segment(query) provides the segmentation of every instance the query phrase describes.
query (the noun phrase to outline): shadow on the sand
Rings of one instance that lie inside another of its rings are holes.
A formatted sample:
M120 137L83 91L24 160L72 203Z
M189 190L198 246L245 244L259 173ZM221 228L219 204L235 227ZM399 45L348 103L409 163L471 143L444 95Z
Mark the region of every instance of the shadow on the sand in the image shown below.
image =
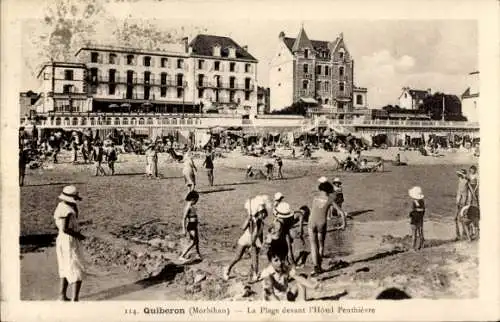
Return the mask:
M213 186L228 186L243 185L247 185L256 184L259 182L253 181L250 181L246 182L238 182L234 183L220 184L216 184Z
M348 213L347 216L348 219L352 219L352 218L369 212L373 212L375 210L371 209L365 209L367 210L353 211Z
M232 191L236 190L234 189L236 188L222 188L218 189L205 191L199 191L199 194L207 194L219 192Z
M338 300L343 297L349 294L348 293L347 291L342 291L344 292L334 295L321 297L308 299L308 301L323 301L334 300Z
M134 176L145 175L145 173L143 172L137 172L135 173L116 173L112 176Z
M48 186L65 185L76 185L85 184L82 182L51 182L49 183L34 184L26 185L25 183L24 187L31 187Z
M305 251L301 251L297 257L296 260L297 265L305 265L307 258L310 253L311 252Z
M50 234L44 234L30 235L20 236L19 241L21 248L21 252L24 253L30 252L34 252L41 248L50 247L54 246L57 234L54 233Z
M130 284L118 286L113 288L87 295L82 297L82 299L95 300L106 300L145 289L149 287L173 280L178 273L184 272L184 267L173 263L168 263L162 270L161 272L155 275L135 282Z

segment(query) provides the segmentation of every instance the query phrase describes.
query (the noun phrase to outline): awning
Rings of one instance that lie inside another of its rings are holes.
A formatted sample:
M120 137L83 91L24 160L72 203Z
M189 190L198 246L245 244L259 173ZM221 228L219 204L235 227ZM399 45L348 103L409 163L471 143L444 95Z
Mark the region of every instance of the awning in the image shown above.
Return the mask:
M339 97L335 98L336 101L341 102L350 102L351 100L351 98L347 97Z
M311 104L318 104L318 102L314 99L313 98L301 97L300 100L306 103Z

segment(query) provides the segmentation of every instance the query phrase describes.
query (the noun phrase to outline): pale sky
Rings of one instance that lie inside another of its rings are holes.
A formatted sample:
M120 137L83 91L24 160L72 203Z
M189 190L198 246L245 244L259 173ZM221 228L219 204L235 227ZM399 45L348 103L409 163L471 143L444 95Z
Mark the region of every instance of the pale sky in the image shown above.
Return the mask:
M268 66L278 45L280 31L284 31L287 37L296 37L302 22L307 34L311 40L334 40L339 33L343 32L347 47L355 61L355 85L368 88L368 103L371 108L378 108L388 104L396 104L402 87L409 86L418 89L431 88L433 92L438 91L460 96L467 87L467 74L478 69L477 21L472 20L363 20L313 19L309 17L302 19L288 19L282 16L277 19L256 21L252 18L232 18L225 16L216 21L212 19L196 19L197 13L190 19L169 18L156 18L164 27L180 29L182 25L189 34L193 25L208 28L208 33L231 37L242 46L248 45L250 53L258 59L258 81L260 86L268 86ZM155 7L140 6L140 11L132 7L138 3L132 2L125 13L133 18L154 17ZM27 89L34 87L34 80L24 71L22 88ZM104 44L109 35L103 29L95 41ZM24 41L23 55L29 57L29 46ZM164 3L162 8L168 8L168 4ZM117 11L109 6L110 12Z

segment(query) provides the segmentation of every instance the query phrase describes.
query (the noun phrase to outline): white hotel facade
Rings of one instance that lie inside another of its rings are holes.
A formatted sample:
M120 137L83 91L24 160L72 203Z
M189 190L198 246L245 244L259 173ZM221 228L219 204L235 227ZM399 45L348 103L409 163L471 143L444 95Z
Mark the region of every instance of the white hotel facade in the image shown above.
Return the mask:
M198 35L189 43L186 37L183 44L170 44L167 51L150 51L135 49L114 47L92 46L81 48L76 54L76 62L51 62L44 65L38 75L40 86L38 90L39 98L34 104L37 114L43 118L42 124L51 125L79 125L83 126L101 124L113 125L152 124L162 124L183 122L195 124L202 114L215 112L222 117L250 118L257 114L257 60L243 47L230 38L210 35Z

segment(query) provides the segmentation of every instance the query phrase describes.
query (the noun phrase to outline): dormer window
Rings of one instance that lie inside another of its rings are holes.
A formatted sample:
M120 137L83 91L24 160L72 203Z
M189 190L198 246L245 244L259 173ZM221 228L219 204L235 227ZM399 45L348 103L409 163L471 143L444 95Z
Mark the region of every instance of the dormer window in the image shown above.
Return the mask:
M308 58L309 54L309 50L307 49L305 49L304 52L304 57L307 58Z
M232 47L229 47L229 57L231 58L235 58L236 56L236 48Z
M344 52L342 49L339 53L339 58L342 59L344 58Z
M221 55L221 46L219 45L215 45L213 48L213 56L215 56L220 57Z

